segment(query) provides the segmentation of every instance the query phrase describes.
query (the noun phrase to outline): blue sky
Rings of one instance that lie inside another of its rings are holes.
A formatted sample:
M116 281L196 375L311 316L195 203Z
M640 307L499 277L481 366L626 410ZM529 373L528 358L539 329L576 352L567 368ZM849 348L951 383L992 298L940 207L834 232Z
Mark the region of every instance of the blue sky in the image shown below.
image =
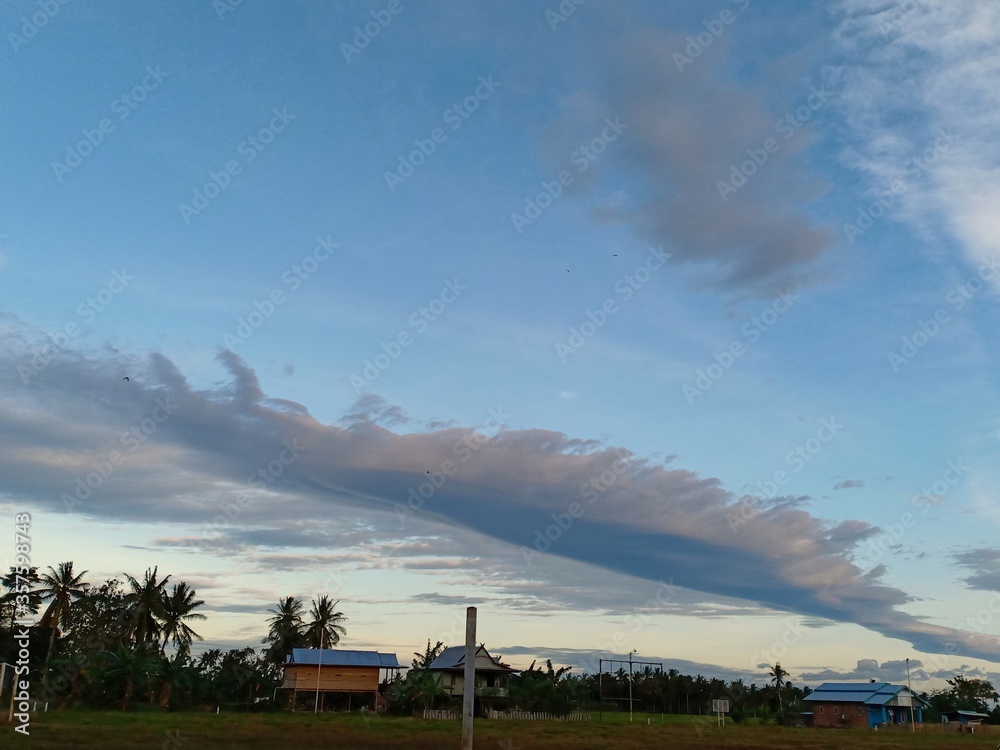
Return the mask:
M4 179L0 181L0 497L5 513L32 512L35 562L45 567L71 557L93 580L154 565L192 583L207 602L203 633L211 644L253 644L278 596L333 594L349 617L347 645L411 653L429 639L458 643L464 606L480 607L481 640L516 663L540 657L591 669L598 651L638 652L705 673L759 679L776 658L802 682L847 674L896 680L907 657L929 687L954 673L997 676L1000 624L996 295L1000 274L996 59L1000 14L990 3L746 0L663 3L222 3L156 5L14 2L3 8Z

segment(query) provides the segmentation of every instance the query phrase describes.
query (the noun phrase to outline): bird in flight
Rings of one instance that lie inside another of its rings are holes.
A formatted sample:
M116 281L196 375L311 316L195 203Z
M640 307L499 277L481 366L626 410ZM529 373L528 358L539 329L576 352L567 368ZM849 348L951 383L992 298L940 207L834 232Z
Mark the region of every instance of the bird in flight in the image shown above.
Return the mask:
M125 381L129 381L130 380L129 377L125 376L127 377L123 377L124 382Z

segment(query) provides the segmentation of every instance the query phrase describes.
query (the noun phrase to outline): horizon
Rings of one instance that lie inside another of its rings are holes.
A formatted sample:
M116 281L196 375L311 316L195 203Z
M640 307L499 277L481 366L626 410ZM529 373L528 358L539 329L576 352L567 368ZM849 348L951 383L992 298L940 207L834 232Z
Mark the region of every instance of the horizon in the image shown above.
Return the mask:
M31 561L41 569L71 559L92 583L157 565L205 599L204 643L248 645L266 635L265 610L283 596L338 599L358 648L409 654L449 633L461 641L467 605L480 609L480 640L493 653L581 668L603 653L629 653L745 681L779 661L797 685L856 678L898 683L908 658L918 693L958 674L1000 682L1000 398L998 353L1000 98L994 78L1000 7L929 0L887 6L874 0L679 2L570 0L485 7L447 0L428 8L400 0L258 5L227 0L142 9L17 0L0 10L8 74L2 84L8 177L0 188L0 511L31 516ZM4 571L16 557L13 540L0 550Z

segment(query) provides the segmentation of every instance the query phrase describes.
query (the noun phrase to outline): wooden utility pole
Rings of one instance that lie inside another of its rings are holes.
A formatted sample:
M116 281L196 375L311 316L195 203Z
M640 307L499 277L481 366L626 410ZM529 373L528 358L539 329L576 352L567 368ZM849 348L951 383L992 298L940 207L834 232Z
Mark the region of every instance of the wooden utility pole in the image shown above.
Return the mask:
M463 701L462 728L462 750L473 750L473 729L475 686L476 636L477 614L477 607L468 607L467 611Z

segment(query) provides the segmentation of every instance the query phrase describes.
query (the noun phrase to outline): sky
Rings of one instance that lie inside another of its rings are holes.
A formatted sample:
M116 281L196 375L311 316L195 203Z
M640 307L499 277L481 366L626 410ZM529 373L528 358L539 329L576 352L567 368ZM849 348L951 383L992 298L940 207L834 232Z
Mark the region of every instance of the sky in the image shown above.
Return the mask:
M348 618L342 647L396 652L404 663L428 641L463 643L465 607L478 607L478 639L517 668L542 658L593 673L600 658L635 657L692 673L761 682L777 660L799 685L843 678L902 681L908 658L915 687L932 689L954 674L1000 680L1000 409L997 292L1000 287L999 7L988 0L796 0L484 2L108 2L14 0L1 8L3 166L0 181L0 508L11 526L0 564L12 565L14 514L31 514L32 562L43 568L70 559L93 582L154 567L192 585L204 601L203 648L258 645L279 597L331 595Z

